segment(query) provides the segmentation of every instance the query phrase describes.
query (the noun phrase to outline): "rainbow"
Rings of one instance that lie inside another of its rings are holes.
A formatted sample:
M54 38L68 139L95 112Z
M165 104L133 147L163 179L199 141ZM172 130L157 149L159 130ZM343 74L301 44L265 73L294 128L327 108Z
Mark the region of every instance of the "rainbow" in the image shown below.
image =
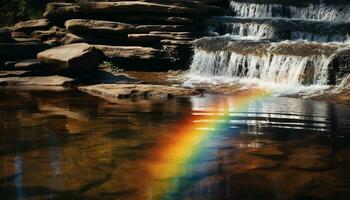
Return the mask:
M210 112L206 113L194 111L192 115L179 124L172 130L170 134L161 139L162 143L154 148L149 156L150 162L147 163L147 168L152 178L147 187L147 199L178 199L173 194L180 193L186 186L183 181L179 181L180 177L188 176L194 173L193 164L208 157L213 152L209 152L210 148L205 148L211 145L214 145L220 142L220 134L223 134L225 131L232 135L232 130L229 124L223 122L234 119L234 116L230 115L231 112L242 112L246 111L248 106L255 102L259 101L271 95L269 92L258 90L249 90L241 93L232 97L232 99L219 101L209 107Z

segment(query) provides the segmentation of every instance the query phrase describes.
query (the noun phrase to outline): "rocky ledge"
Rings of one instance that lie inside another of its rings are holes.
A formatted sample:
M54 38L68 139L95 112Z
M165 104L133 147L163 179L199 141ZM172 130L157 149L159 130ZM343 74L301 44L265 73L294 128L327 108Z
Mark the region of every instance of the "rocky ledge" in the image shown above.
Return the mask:
M98 84L100 85L85 86L79 87L79 90L86 92L90 94L98 96L108 100L114 101L119 99L140 98L148 98L167 99L176 97L196 95L200 93L193 89L169 86L160 85L138 84Z
M206 25L203 19L225 12L223 0L202 0L196 1L172 0L156 1L158 0L141 1L120 1L76 3L49 3L42 19L19 22L13 26L0 29L0 68L12 69L16 64L26 60L32 60L37 59L42 65L39 70L35 61L32 66L26 62L26 66L31 69L47 72L61 73L74 72L74 74L85 72L92 73L100 61L112 62L119 67L150 71L164 71L177 68L186 68L192 53L192 41L207 34Z
M17 77L19 76L13 77L6 77L0 78L0 85L2 86L6 86L10 85L11 86L15 85L26 86L67 86L71 85L74 81L74 79L69 78L61 76L54 75L52 76L39 76L21 77Z

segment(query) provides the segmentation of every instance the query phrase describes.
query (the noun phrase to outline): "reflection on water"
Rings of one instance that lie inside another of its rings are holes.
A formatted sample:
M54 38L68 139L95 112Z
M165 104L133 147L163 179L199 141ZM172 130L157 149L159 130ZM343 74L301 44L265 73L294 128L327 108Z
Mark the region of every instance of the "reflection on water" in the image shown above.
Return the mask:
M73 91L0 90L0 199L180 199L350 199L350 107L346 106L287 98L273 97L259 93L249 93L232 96L211 96L175 99L167 101L155 101L145 100L131 101L123 100L116 104L109 103L92 96Z

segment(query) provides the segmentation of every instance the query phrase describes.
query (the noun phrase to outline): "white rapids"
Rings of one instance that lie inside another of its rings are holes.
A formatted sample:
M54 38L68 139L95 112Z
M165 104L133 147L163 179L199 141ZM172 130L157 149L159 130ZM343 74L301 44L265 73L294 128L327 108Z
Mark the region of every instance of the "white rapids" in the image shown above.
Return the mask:
M284 93L289 93L313 90L317 91L329 88L328 82L329 76L329 66L332 59L332 55L326 55L300 56L268 53L259 55L253 54L242 54L235 52L223 50L213 51L203 50L196 47L190 69L186 75L186 80L185 85L190 86L194 84L203 83L219 84L224 83L240 84L248 86L253 85L259 87L275 88ZM224 37L230 36L233 40L256 40L258 41L263 39L279 41L279 36L273 26L268 23L254 23L254 18L266 20L280 19L305 20L319 22L335 23L340 22L350 22L350 6L315 4L311 4L304 7L298 7L289 5L275 4L263 4L238 2L231 0L230 7L234 13L232 17L241 18L253 18L248 22L220 22L219 18L217 24L211 30L215 29L219 24ZM298 31L290 31L290 40L301 40L309 42L347 44L350 37L348 33L313 33ZM297 90L292 91L291 88L297 88Z

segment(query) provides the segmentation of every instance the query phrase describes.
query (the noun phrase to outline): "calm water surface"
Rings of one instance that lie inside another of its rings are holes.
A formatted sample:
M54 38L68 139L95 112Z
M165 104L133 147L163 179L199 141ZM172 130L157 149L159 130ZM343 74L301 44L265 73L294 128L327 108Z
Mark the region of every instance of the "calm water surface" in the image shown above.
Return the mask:
M58 91L47 91L0 89L0 199L125 199L129 200L162 199L195 199L216 200L241 199L350 199L350 107L341 105L287 98L269 97L262 98L258 95L244 94L233 96L213 96L173 99L168 101L144 100L133 101L127 100L116 103L109 103L101 99L72 90Z

